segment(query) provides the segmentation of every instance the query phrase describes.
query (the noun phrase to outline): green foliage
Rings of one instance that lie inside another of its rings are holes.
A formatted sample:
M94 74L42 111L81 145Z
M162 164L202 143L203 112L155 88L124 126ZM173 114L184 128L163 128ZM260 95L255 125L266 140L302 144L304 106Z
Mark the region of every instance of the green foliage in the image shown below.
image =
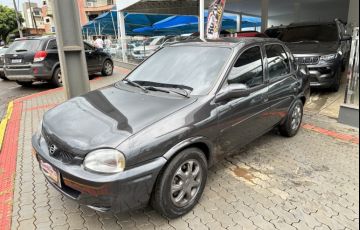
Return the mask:
M4 41L6 41L6 39L10 33L17 29L17 24L15 10L8 7L0 4L0 39ZM23 22L23 19L19 13L20 21Z

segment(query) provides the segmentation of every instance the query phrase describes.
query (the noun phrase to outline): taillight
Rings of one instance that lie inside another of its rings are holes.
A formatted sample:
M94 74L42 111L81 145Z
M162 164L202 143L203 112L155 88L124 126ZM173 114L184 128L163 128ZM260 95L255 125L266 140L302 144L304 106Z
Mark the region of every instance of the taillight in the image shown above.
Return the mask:
M39 62L43 61L46 57L47 56L47 52L45 51L39 51L35 54L34 58L34 62Z

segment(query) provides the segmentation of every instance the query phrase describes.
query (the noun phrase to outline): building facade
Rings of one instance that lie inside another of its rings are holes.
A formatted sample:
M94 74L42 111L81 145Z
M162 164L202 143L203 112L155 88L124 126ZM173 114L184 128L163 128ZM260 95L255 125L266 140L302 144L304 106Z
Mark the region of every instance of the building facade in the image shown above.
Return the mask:
M103 13L110 11L115 5L115 0L77 0L78 2L79 7L81 24L83 25L87 23Z
M26 2L24 3L23 4L23 11L24 25L23 23L24 28L35 29L44 29L44 23L42 15L42 9L38 7L37 3Z

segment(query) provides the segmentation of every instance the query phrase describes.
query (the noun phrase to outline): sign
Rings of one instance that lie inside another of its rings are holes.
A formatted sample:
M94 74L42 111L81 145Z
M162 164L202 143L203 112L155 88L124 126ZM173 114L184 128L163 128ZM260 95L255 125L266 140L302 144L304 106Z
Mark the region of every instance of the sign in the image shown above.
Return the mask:
M222 22L225 6L226 0L214 0L212 4L210 5L209 10L209 11L206 34L208 39L216 39L220 38L220 35Z

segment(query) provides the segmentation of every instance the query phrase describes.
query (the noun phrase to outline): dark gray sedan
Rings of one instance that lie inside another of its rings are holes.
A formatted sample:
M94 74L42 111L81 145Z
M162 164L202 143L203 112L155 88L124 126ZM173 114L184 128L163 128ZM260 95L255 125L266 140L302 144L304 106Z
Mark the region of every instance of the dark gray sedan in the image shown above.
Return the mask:
M295 65L293 57L285 45L278 40L255 38L249 39L229 39L209 42L197 41L171 45L160 50L139 66L122 81L114 85L70 100L46 113L38 132L33 136L32 143L42 170L48 180L57 190L80 203L96 210L121 212L146 206L150 203L159 212L171 218L175 218L187 213L195 206L202 194L206 183L208 168L229 154L278 126L282 135L289 137L295 136L301 126L304 105L309 95L309 83L307 67Z

